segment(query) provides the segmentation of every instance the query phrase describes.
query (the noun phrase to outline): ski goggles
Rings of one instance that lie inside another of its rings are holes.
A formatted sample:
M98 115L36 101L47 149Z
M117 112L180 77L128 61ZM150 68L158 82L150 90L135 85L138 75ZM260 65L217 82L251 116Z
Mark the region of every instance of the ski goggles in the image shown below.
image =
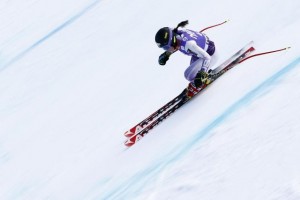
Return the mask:
M157 44L159 48L162 48L167 51L168 50L172 49L171 48L175 49L176 48L177 40L175 34L174 36L172 32L171 31L171 36L168 41L167 43L163 44Z

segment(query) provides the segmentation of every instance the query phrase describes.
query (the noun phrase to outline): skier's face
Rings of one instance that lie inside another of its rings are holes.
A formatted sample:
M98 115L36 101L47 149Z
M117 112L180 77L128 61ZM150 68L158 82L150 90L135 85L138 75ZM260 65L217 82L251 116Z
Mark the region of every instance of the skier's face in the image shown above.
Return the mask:
M177 36L173 36L173 38L170 45L171 46L167 45L165 47L161 47L165 50L171 52L173 52L179 49L180 45L180 41L175 37Z

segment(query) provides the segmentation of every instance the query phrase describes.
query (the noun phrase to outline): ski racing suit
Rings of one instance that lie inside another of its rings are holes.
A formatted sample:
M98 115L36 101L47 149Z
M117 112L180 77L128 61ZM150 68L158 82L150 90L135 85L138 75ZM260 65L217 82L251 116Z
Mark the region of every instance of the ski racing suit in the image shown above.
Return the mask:
M211 56L214 55L215 51L215 47L214 42L210 41L208 37L205 34L201 33L195 31L182 28L178 29L176 38L180 41L180 44L179 51L186 55L191 56L190 65L185 71L184 74L185 77L188 81L193 82L197 74L200 70L205 70L203 71L208 72L210 66L211 60Z

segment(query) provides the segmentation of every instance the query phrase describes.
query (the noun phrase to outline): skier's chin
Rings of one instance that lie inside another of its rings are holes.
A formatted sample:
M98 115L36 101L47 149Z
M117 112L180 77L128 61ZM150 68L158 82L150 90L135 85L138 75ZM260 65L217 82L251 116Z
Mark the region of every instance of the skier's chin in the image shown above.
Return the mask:
M177 47L173 48L175 47L171 47L167 50L170 52L174 52L178 50L180 48Z

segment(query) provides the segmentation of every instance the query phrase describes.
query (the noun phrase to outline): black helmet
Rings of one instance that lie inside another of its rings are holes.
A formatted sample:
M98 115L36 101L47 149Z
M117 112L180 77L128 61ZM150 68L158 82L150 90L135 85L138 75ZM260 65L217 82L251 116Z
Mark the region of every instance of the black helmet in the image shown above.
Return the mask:
M179 23L175 29L170 29L172 28L166 27L162 28L156 33L155 40L159 48L164 48L162 49L167 50L171 47L176 47L177 43L176 33L177 33L179 27L183 27L187 25L188 24L188 20L187 20Z
M174 34L173 33L172 29L168 28L169 27L166 27L162 28L156 33L155 40L159 48L162 48L166 50L173 46L172 44L176 42L176 39ZM173 42L171 41L174 40Z

